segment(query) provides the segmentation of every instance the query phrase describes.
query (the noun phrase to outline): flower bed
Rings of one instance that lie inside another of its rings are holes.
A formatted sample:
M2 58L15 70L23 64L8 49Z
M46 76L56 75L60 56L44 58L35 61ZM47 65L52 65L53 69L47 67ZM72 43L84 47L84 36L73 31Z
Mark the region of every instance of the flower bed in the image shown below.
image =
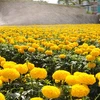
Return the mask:
M92 24L74 24L76 25L67 24L65 25L45 25L23 26L1 26L0 29L0 93L0 100L55 100L80 100L78 99L85 100L99 100L100 98L100 25Z

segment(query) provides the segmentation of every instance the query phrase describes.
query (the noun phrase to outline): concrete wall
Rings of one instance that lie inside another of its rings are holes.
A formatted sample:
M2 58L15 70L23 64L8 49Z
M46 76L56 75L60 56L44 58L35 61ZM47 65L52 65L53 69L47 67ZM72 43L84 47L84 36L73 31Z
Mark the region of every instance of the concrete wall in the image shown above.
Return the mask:
M61 5L49 4L42 4L29 1L31 2L24 2L26 1L21 2L19 1L9 2L5 1L7 2L0 2L0 25L23 25L40 24L73 24L80 23L78 24L83 23L97 23L97 17L96 15L86 14L86 12L84 8L80 7L69 7Z

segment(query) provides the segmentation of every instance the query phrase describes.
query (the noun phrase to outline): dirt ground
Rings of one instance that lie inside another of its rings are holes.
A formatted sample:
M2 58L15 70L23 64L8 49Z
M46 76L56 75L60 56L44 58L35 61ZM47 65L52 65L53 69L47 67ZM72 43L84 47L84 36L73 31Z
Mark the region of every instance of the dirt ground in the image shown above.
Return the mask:
M97 23L97 16L95 15L90 14L86 14L86 12L85 8L81 7L69 7L61 5L49 4L43 4L31 2L21 2L15 1L17 2L0 2L0 25L24 25L41 24L74 24L78 23L76 24L91 23Z

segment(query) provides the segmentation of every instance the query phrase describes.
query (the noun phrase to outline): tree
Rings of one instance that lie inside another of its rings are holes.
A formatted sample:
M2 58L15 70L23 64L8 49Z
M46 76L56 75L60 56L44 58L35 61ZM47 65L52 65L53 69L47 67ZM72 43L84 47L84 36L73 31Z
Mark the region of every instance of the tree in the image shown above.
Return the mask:
M68 4L69 6L69 0L64 0L67 6Z
M95 1L97 0L58 0L58 2L62 1L63 3L64 4L69 5L69 3L73 4L73 5L77 4L81 5L83 1L89 1L87 2Z

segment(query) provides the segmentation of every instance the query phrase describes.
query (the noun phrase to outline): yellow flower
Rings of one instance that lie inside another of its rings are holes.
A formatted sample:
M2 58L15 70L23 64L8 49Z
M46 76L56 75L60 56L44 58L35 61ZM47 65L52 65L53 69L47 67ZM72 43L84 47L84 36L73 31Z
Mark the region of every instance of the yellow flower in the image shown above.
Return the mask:
M0 94L0 100L6 100L4 95L1 93Z
M35 52L36 51L35 48L31 47L29 47L28 50L30 52Z
M8 78L3 77L5 76L0 76L0 80L2 80L2 82L9 82Z
M0 76L2 76L2 70L0 68Z
M21 74L24 74L28 72L28 68L26 64L18 64L15 66L17 71Z
M34 97L34 98L29 99L31 100L44 100L42 98L38 97Z
M29 49L28 48L28 46L26 45L22 45L21 48L25 50Z
M59 80L65 80L66 76L70 75L71 74L67 71L63 70L58 70L54 72L52 76L54 78L52 79Z
M26 73L25 78L29 78L30 76L31 75L27 74Z
M6 61L6 59L5 58L0 56L0 64L2 61Z
M75 48L75 53L80 54L84 53L83 52L82 49L78 49L80 48L76 49Z
M61 50L63 48L63 44L59 44L58 46Z
M72 50L72 46L70 46L69 44L64 46L63 44L63 48L68 50Z
M52 86L46 85L48 86L44 86L42 89L42 93L45 97L50 98L58 98L60 95L60 89L54 86Z
M6 42L5 39L1 38L0 39L0 43L5 43Z
M89 62L88 65L89 68L95 68L96 66L96 64L92 62Z
M89 53L93 56L99 56L100 54L100 49L98 48L96 48L94 49Z
M31 38L26 39L30 42L33 42L34 40L34 39L30 37Z
M65 80L65 81L68 85L72 85L80 83L78 80L78 76L70 75L68 75Z
M16 69L12 68L5 68L4 70L3 68L2 76L11 80L12 81L20 77L20 74L19 73Z
M55 83L59 83L61 81L59 80L55 80Z
M96 74L96 77L99 81L100 79L100 72L99 72Z
M88 75L87 81L88 79L87 85L93 85L96 81L96 77L95 79L94 75L90 75L92 74Z
M45 53L47 55L52 55L53 54L52 50L46 50Z
M97 61L100 62L100 55L98 58L97 56Z
M7 61L1 61L0 65L3 66L6 62Z
M1 79L0 82L0 87L1 87L3 83Z
M96 81L95 77L93 77L95 76L90 74L84 73L82 73L78 75L78 80L80 83L81 84L91 85L95 83Z
M71 91L71 95L74 97L83 97L88 95L90 91L91 90L87 87L89 86L84 85L77 84L73 85Z
M78 46L79 45L78 42L73 42L74 47Z
M18 48L18 52L23 54L24 53L24 49L20 48L19 50Z
M28 68L29 71L33 69L35 66L35 65L29 62L26 63L26 64Z
M81 54L86 55L88 54L88 52L84 52Z
M14 45L14 48L19 49L20 49L20 46L18 45Z
M10 44L14 44L14 39L10 39L9 42Z
M79 72L77 71L73 74L76 76L80 75L82 72Z
M66 56L65 54L60 54L59 57L60 58L64 59Z
M89 54L89 55L86 56L87 61L91 61L95 60L95 56L93 56Z
M30 75L32 78L39 79L37 78L42 79L43 79L47 77L47 71L43 68L34 68L30 71Z
M58 50L59 49L58 46L54 45L55 46L51 46L50 49L51 50Z
M67 39L65 42L65 44L69 44L70 43Z
M39 47L36 49L40 52L44 52L45 49L41 47Z
M5 68L14 68L16 64L15 62L11 61L8 61L4 62L4 63L2 67Z
M27 46L31 46L31 43L27 43Z
M40 46L38 44L34 43L32 45L33 48L38 48Z

